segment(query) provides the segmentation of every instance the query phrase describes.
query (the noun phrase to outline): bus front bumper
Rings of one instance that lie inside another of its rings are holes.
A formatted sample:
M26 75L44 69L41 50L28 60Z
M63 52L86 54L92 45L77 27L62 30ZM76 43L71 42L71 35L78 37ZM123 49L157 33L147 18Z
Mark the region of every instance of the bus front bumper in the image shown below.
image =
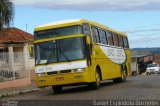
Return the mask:
M42 88L40 87L54 86L58 86L71 85L83 83L94 82L92 81L87 77L87 73L85 72L81 72L83 73L74 73L62 74L52 75L41 77L37 77L36 81L37 87Z

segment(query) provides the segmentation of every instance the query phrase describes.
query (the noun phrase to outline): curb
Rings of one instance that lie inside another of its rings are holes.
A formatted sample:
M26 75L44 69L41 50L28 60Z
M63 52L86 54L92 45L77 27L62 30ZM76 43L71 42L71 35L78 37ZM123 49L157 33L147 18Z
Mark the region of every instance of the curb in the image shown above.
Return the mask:
M24 94L36 91L38 90L36 87L35 89L29 90L25 90L19 91L11 92L4 94L0 94L0 98L12 96L20 94Z

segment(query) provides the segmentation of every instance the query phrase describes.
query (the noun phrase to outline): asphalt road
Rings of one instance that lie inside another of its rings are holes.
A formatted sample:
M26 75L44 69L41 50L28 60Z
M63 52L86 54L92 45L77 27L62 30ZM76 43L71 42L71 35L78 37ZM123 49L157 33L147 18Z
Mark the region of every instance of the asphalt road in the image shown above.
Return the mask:
M68 87L64 88L63 93L59 94L55 94L53 93L51 88L40 89L40 90L33 92L25 94L16 95L11 97L6 97L2 99L5 100L25 100L24 104L25 103L30 101L25 101L28 100L34 100L35 103L31 104L34 105L38 103L41 104L39 100L43 100L43 104L44 102L47 103L43 105L47 106L52 104L50 100L76 100L77 103L77 100L83 101L104 100L160 100L160 75L148 75L150 76L143 75L139 75L139 76L127 78L126 82L120 83L114 83L111 81L105 81L101 83L101 87L97 90L90 90L87 86L83 85L85 86ZM160 105L160 104L157 103L156 106ZM65 106L66 104L67 103L63 102ZM35 102L35 99L36 100L38 101ZM72 106L74 104L73 102ZM79 104L82 105L84 104Z

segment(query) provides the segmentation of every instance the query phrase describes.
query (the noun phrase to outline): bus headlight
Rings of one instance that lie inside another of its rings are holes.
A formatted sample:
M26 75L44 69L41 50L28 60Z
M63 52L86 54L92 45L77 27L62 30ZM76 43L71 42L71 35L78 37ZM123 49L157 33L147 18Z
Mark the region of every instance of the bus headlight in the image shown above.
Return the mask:
M38 77L42 77L45 76L45 73L38 73L37 75Z
M81 69L73 69L73 72L84 72L86 70L83 68L79 68Z

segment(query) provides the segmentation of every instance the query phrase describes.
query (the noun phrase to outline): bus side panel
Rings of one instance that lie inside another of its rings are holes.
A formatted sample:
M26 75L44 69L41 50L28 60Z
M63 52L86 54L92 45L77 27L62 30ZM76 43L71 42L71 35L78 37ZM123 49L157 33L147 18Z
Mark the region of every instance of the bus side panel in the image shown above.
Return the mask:
M126 63L128 76L130 76L132 74L131 65L131 56L130 49L126 48L125 51L127 56L127 60Z
M92 59L92 63L91 61L92 65L87 67L86 71L88 76L88 82L95 82L96 80L95 74L96 72L96 64L95 59Z
M104 80L107 79L111 79L116 78L121 76L121 69L120 65L117 64L111 61L103 52L98 45L95 45L94 48L94 56L93 56L95 60L95 63L93 64L96 64L100 66L101 71L102 75L102 79Z

